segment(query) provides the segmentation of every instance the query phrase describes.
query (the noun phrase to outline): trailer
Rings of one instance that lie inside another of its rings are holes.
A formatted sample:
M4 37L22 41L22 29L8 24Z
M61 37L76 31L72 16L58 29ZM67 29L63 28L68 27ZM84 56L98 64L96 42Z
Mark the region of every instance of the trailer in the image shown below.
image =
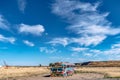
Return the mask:
M69 63L65 62L64 63L62 62L60 63L54 63L54 67L53 65L51 69L50 67L51 71L51 77L64 76L62 77L68 76L72 76L74 73L74 67L73 69L74 65L74 64Z

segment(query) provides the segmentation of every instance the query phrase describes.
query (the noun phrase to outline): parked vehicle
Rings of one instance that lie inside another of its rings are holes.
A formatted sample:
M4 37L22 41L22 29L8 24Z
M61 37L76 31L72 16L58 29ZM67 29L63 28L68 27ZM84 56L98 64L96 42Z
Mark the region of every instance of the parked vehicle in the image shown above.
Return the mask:
M55 63L55 64L51 69L51 76L72 76L74 73L74 67L73 69L74 64L66 63Z

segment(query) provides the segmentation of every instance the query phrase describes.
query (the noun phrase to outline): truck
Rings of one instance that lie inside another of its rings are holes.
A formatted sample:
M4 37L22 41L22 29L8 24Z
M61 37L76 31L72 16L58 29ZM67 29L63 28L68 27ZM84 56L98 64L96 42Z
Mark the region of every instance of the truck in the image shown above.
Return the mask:
M66 62L62 62L58 63L54 63L54 64L55 65L50 68L51 69L51 73L50 75L51 77L64 76L62 77L68 76L72 76L74 73L74 64Z

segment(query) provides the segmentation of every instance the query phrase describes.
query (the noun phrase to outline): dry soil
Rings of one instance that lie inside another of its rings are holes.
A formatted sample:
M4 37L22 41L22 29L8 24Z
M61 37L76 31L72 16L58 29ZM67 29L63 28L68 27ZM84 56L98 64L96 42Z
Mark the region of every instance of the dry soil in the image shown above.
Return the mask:
M73 76L65 77L50 77L46 75L48 74L34 76L28 77L22 77L10 79L5 79L8 80L120 80L120 78L104 78L104 75L95 73L84 73L80 74L74 74Z

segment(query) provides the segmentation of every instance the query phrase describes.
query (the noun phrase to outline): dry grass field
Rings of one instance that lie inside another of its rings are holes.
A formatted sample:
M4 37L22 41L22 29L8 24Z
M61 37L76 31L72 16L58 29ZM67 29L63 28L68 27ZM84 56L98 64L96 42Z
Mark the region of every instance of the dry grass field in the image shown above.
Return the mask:
M30 77L35 76L46 74L49 74L50 72L50 70L46 67L10 67L6 69L4 68L0 68L0 80L8 80L12 78L15 78L13 79L17 80L18 76L20 79L20 77L24 77L28 78L29 76L29 80L33 80L35 79L30 79ZM96 73L104 75L105 78L120 78L120 67L78 67L74 69L78 72L80 73L76 74L72 77L73 79L78 77L78 78L82 76L82 77L86 77L87 75L84 76L84 74L86 74L87 72L88 76L90 75L94 75L90 77L92 77L96 74L97 75ZM42 76L37 80L41 80L40 78L43 78L43 76ZM45 76L43 80L45 79L45 80L47 79L48 80L48 78L45 78ZM89 77L87 78L89 79ZM23 78L22 80L24 80ZM26 78L25 80L27 80ZM57 80L56 78L55 80Z
M79 67L74 69L76 70L76 71L80 73L97 73L104 74L104 77L109 78L120 78L120 67Z
M49 69L48 71L47 67L8 67L7 69L5 68L0 68L0 80L9 78L13 78L17 77L26 76L26 77L34 75L34 76L37 75L44 74L45 73L49 73Z

